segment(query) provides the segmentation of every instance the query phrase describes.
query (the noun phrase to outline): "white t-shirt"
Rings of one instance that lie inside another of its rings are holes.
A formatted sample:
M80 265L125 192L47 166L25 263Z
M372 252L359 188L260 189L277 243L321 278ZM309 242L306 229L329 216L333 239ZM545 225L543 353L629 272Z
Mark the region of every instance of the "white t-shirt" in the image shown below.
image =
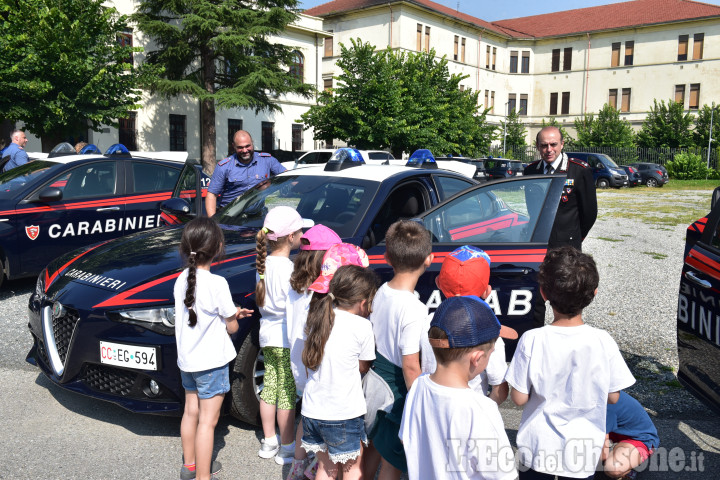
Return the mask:
M335 315L333 327L325 346L322 362L316 371L308 369L309 376L303 393L302 416L318 420L345 420L355 418L365 414L367 409L361 383L361 375L359 369L359 360L371 361L375 359L375 347L371 324L367 319L342 310L334 309Z
M516 479L517 473L514 462L514 454L506 433L501 415L495 402L469 388L465 389L442 386L432 381L429 375L421 375L414 383L407 396L399 434L404 446L407 460L409 479Z
M207 270L197 269L196 278L195 310L197 317L197 323L193 328L188 325L189 312L184 303L187 286L187 268L176 279L174 287L175 309L175 330L178 358L177 365L184 372L198 372L226 365L236 357L236 351L226 329L225 318L233 317L237 312L226 278L211 273Z
M619 391L634 384L635 380L620 353L618 346L607 332L587 325L564 327L547 325L527 332L520 339L506 376L506 381L521 393L529 393L530 397L524 408L517 436L518 451L521 463L536 471L574 478L590 477L598 463L605 436L607 400L608 393Z
M291 288L286 305L287 330L290 352L291 368L295 381L297 391L302 392L307 381L306 369L302 361L302 354L305 342L305 328L308 311L313 292L308 290L304 293L299 293Z
M402 367L402 357L420 352L420 341L428 313L427 307L411 292L393 289L386 282L378 290L373 301L370 319L375 337L377 352L382 355L397 367Z
M261 314L259 336L260 347L278 347L289 348L286 318L286 302L290 289L290 278L294 268L293 262L288 257L267 255L266 259L265 284L265 306L258 308ZM256 281L260 280L256 272Z

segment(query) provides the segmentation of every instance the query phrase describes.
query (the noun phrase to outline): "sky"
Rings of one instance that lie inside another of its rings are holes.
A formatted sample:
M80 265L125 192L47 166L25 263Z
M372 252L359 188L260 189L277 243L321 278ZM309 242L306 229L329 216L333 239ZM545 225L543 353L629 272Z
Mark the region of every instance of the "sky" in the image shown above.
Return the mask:
M435 2L457 10L459 5L459 11L487 21L493 21L534 15L587 7L616 3L625 0L555 0L551 2L546 2L535 0L508 0L501 2L494 0L434 0ZM327 2L329 0L300 0L301 8L307 9ZM704 3L720 5L720 0L703 0Z

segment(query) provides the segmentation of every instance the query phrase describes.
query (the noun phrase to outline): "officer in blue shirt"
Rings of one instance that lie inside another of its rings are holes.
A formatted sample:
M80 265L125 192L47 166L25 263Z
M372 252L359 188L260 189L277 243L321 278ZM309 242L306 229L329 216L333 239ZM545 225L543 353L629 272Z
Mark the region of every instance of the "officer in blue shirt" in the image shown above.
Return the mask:
M4 150L2 154L2 158L9 157L9 160L3 168L3 172L7 171L15 167L28 163L29 159L28 154L23 150L28 141L25 133L21 130L13 130L11 137L12 143L7 147Z
M233 141L236 153L218 162L212 176L205 201L206 210L209 217L213 216L218 208L226 205L243 193L272 175L276 175L286 170L277 159L266 153L259 153L254 151L252 138L249 133L240 129L235 135Z

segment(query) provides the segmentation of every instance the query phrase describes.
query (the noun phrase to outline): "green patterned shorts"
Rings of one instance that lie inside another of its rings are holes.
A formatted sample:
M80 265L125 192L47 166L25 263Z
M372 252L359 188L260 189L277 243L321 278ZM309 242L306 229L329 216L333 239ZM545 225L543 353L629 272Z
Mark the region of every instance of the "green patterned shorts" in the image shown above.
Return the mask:
M289 348L275 347L264 347L263 350L265 371L264 380L264 387L260 394L260 398L266 403L270 405L277 405L277 409L287 410L294 409L296 402L296 387L291 368L290 352Z

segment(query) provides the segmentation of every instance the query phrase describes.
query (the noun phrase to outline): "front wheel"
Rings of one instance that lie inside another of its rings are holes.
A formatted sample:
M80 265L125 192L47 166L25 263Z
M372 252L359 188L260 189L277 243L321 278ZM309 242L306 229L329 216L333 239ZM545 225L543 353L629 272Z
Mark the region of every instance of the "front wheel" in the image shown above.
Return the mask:
M236 418L249 424L257 426L261 425L260 414L260 393L263 387L264 371L264 360L259 343L259 323L247 334L238 351L237 356L231 371L231 396L230 413Z
M609 186L609 181L605 178L601 178L597 180L597 187L602 189L610 187Z
M648 179L646 182L647 187L653 188L658 186L658 181L654 178L648 178Z

